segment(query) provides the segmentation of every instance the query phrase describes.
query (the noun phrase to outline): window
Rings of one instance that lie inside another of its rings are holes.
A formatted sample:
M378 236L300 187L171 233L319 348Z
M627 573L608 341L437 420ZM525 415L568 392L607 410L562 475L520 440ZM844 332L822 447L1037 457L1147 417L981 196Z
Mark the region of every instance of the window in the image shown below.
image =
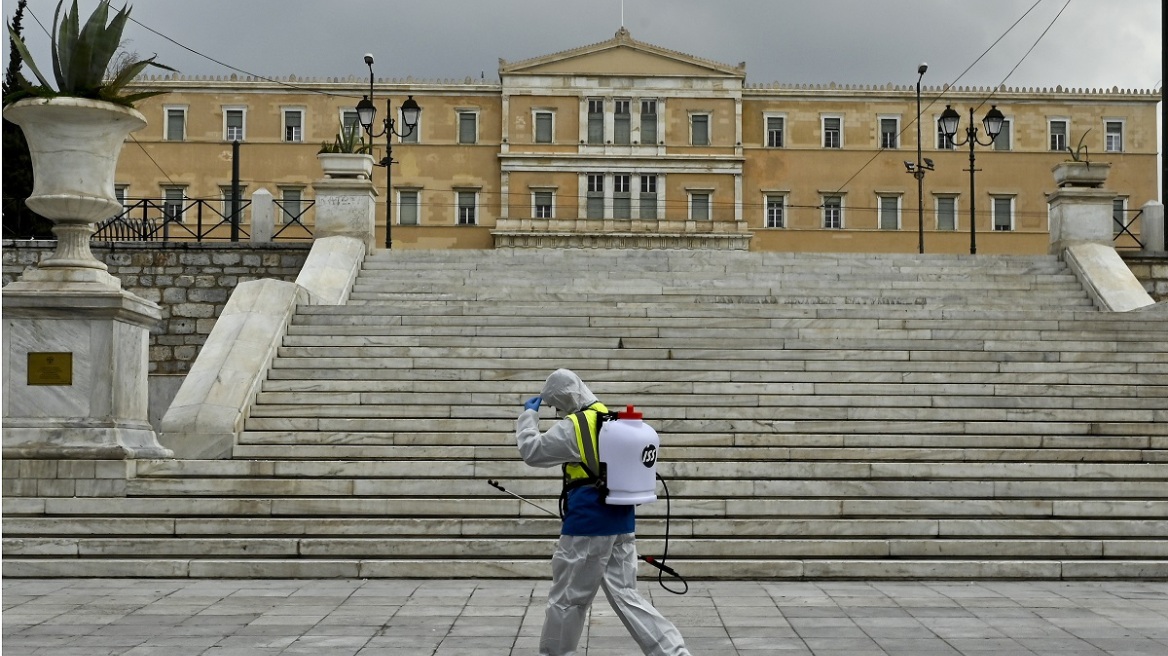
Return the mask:
M224 113L225 129L225 140L229 142L240 141L244 141L245 137L245 111L242 109L226 109Z
M1049 123L1049 139L1051 151L1062 151L1067 149L1068 122L1064 120L1051 120Z
M599 145L604 143L604 103L603 99L597 98L589 98L587 101L587 144Z
M186 108L180 108L168 107L165 111L165 119L166 123L165 134L165 140L170 141L181 141L185 140L185 130Z
M398 192L398 225L420 225L420 190L407 190L403 189Z
M942 128L942 123L938 119L936 122L936 131L937 137L936 144L936 148L942 150L954 150L955 146L954 139L946 135Z
M640 175L640 189L639 200L640 218L645 219L654 220L658 218L657 208L658 202L658 191L657 193L658 180L656 175Z
M184 222L185 187L163 187L163 204L164 214L167 221Z
M782 148L784 145L784 125L785 121L784 117L770 116L766 116L766 144L768 148Z
M992 201L993 215L993 229L996 231L1009 231L1013 230L1013 219L1012 215L1013 201L1013 197L993 197Z
M346 132L357 131L364 130L359 121L359 116L357 112L353 110L342 110L341 115L341 124Z
M121 211L123 214L130 209L127 203L128 185L119 184L114 187L115 198L122 208Z
M1009 151L1012 147L1012 141L1010 132L1011 128L1010 120L1006 119L1002 121L1001 130L993 141L992 149L999 151Z
M614 124L614 143L618 145L629 145L631 142L631 100L627 99L618 99L615 101Z
M408 129L402 116L399 107L398 120L396 126L400 127L400 130L406 134L399 138L399 143L419 143L421 130L422 116L422 111L419 110L414 128L410 132L405 132Z
M1126 207L1126 198L1121 197L1113 199L1113 234L1117 236L1121 234L1127 228Z
M279 205L280 212L277 218L278 222L282 224L286 224L300 221L303 210L303 205L302 200L303 190L300 188L285 187L280 189L281 193L281 197Z
M767 194L765 201L765 226L768 228L785 228L785 195L781 194Z
M955 196L935 196L937 230L950 231L957 229L956 214L957 210L956 203L957 200Z
M898 148L899 120L896 118L881 118L879 122L880 124L880 142L881 148L890 149Z
M693 114L691 117L691 145L698 146L706 146L710 145L709 119L709 114Z
M222 215L225 221L232 221L233 213L233 197L231 185L221 185L220 191L223 204L222 209ZM239 203L240 209L239 221L242 223L244 219L245 193L245 186L241 184L239 189L240 193Z
M477 225L477 191L457 191L457 225Z
M1105 121L1105 151L1110 152L1123 152L1123 122L1119 121Z
M823 139L823 147L837 149L842 147L842 119L838 117L825 117L822 119Z
M899 196L878 196L879 208L879 228L882 230L895 230L899 229Z
M535 131L534 138L535 143L549 144L553 142L553 124L554 114L549 111L536 111L534 115L534 127Z
M824 196L822 205L823 211L823 227L826 229L843 229L842 196Z
M597 219L604 218L604 174L587 174L586 218L593 219Z
M303 110L291 109L286 109L283 111L284 123L284 142L303 142Z
M458 143L463 144L473 144L477 142L477 113L472 111L458 111L458 118L459 129L458 138Z
M690 193L690 220L697 221L703 221L710 220L711 202L711 193L704 191L695 191Z
M532 195L532 202L533 206L532 213L534 218L549 219L554 218L554 191L548 190L535 190Z
M613 201L613 218L626 219L631 218L631 176L627 174L618 174L613 176L613 186L614 190Z
M640 120L641 136L640 141L642 144L653 145L658 142L658 132L657 128L658 118L658 113L657 100L653 99L645 99L641 101L641 113Z

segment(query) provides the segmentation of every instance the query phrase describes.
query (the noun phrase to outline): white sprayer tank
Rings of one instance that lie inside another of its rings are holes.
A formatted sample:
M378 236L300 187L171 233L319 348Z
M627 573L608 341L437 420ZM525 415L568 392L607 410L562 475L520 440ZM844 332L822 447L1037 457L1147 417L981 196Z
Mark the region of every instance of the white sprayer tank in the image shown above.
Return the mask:
M637 505L656 501L656 464L660 440L655 430L642 421L642 414L629 405L625 410L618 412L617 419L604 422L599 437L599 460L606 465L608 493L605 501L612 505Z

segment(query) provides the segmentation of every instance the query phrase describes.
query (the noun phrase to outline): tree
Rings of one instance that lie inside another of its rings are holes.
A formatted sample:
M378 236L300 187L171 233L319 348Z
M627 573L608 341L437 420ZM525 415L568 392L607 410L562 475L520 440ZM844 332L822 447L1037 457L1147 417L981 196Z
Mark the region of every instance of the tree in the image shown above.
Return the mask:
M33 190L33 176L31 158L22 130L10 121L2 120L3 175L3 194L2 217L3 234L4 238L29 238L54 239L51 221L29 210L24 202ZM28 83L20 73L23 60L10 35L10 60L4 76L2 92L5 98ZM10 29L20 38L22 31L22 22L27 0L19 0Z

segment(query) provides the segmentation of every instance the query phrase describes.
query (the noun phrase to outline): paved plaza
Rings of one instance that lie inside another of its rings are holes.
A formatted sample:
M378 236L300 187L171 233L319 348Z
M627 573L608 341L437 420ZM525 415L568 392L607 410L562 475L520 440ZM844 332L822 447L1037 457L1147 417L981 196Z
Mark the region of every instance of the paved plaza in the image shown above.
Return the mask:
M3 649L5 656L202 655L518 656L536 654L547 582L504 580L398 580L7 579L3 581ZM686 596L671 595L652 581L642 581L641 590L680 627L694 655L862 656L1027 655L1060 656L1168 654L1168 582L916 582L852 581L830 582L693 582ZM590 656L635 656L640 653L600 594L581 644L581 653Z

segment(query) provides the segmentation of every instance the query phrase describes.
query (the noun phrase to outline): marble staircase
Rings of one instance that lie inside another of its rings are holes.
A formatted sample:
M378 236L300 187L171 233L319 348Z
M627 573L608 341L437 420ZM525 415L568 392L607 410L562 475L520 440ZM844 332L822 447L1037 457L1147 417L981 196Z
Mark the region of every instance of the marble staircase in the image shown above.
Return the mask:
M704 578L1168 578L1168 325L1148 313L1099 313L1065 266L1053 257L764 254L732 251L499 250L495 251L381 253L368 258L347 305L300 308L230 461L148 460L133 462L123 498L5 498L5 574L46 576L349 577L545 577L559 520L488 486L489 478L553 511L559 491L558 470L533 470L519 460L512 440L515 416L553 368L570 366L611 406L636 405L662 436L660 472L668 481L669 499L638 509L641 553L662 556L667 530L669 563L686 576Z

